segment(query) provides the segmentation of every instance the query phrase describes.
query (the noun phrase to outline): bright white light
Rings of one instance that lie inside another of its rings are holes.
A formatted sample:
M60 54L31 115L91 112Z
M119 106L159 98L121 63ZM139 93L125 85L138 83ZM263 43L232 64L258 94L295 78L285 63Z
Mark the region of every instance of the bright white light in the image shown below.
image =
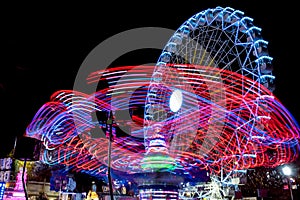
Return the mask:
M177 90L174 90L170 97L169 105L171 110L171 111L176 112L181 108L183 98L182 96L182 92L180 90L176 89Z
M292 171L290 167L286 166L282 168L283 174L287 176L290 176L292 173Z

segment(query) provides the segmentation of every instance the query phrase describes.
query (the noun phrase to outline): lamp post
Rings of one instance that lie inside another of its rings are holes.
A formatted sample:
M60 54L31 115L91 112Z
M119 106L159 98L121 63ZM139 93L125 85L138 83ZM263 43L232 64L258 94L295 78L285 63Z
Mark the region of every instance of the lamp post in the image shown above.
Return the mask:
M290 193L291 200L293 200L293 195L292 188L290 182L290 177L292 174L292 169L288 166L284 166L282 169L283 173L286 177L288 184L288 186Z
M112 110L109 114L109 116L107 122L107 128L109 128L108 143L109 147L108 145L108 174L109 190L111 200L115 199L113 197L113 196L112 178L111 177L111 143L113 139L112 133L113 123L113 115Z

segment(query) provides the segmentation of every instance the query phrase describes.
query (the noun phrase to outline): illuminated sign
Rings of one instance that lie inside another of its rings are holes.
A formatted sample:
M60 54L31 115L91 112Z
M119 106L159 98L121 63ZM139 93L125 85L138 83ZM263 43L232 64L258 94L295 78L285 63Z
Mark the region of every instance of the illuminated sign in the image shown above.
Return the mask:
M23 170L20 166L16 179L16 183L14 189L16 191L22 191L24 190L23 185L22 177L23 173ZM25 169L24 176L24 182L26 182L27 178L27 173Z
M5 183L10 181L10 176L12 164L13 161L12 158L4 158L0 159L0 182L5 182Z
M5 187L6 183L4 182L0 182L0 200L3 200L5 189Z

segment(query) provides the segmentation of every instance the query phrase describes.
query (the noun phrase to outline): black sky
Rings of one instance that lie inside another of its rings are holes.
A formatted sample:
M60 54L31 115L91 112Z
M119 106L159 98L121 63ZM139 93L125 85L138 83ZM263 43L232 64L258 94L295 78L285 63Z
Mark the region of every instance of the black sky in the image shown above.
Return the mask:
M262 29L262 37L269 42L268 49L273 60L276 89L274 93L295 117L300 122L300 106L298 70L299 35L297 31L299 22L296 1L289 0L281 1L263 1L251 0L238 1L214 0L198 1L185 0L183 1L141 1L134 3L111 1L104 4L80 3L73 2L65 5L57 3L31 4L16 4L8 6L3 6L1 29L2 34L1 38L2 62L0 70L0 109L1 113L0 130L2 138L0 144L0 152L2 156L7 154L13 147L14 137L23 135L27 126L31 121L34 115L41 106L48 101L51 94L60 89L72 89L76 74L84 59L93 48L109 37L126 30L141 27L162 27L176 30L188 18L200 11L218 6L229 7L243 11L245 15L254 19L253 23ZM154 53L138 59L146 59L155 63L159 56ZM134 64L134 61L127 61L124 65Z

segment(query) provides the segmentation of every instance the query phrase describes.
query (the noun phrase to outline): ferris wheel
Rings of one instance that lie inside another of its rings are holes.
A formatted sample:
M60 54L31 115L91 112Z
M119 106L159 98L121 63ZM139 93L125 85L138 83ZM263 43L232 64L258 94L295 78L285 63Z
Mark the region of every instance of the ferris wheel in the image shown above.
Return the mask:
M253 24L253 19L244 15L242 11L227 7L218 7L202 11L192 16L177 29L166 44L158 60L151 79L146 100L144 123L145 133L145 146L148 147L147 138L151 138L152 133L158 128L165 137L169 146L170 154L181 162L184 167L190 168L190 163L198 164L204 168L212 166L211 170L218 174L222 172L223 168L228 172L240 169L259 165L256 156L256 150L261 147L254 147L250 150L246 146L250 144L255 146L265 140L263 132L265 128L263 119L270 119L270 111L264 107L266 101L273 99L274 81L275 77L272 73L272 58L268 53L268 42L262 38L261 29ZM256 97L249 101L248 96ZM242 158L245 154L248 158ZM232 152L228 154L223 152Z

